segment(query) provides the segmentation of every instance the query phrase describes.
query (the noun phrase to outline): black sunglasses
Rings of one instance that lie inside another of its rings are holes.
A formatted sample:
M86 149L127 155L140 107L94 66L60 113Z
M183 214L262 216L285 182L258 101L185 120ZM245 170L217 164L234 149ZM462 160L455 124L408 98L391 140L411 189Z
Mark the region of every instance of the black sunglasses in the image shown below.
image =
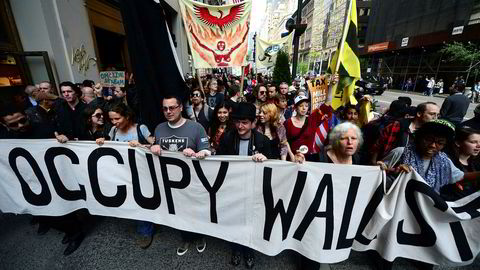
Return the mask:
M27 118L23 118L15 122L7 124L8 127L11 128L16 128L20 126L21 124L22 126L25 125L28 121L28 119Z

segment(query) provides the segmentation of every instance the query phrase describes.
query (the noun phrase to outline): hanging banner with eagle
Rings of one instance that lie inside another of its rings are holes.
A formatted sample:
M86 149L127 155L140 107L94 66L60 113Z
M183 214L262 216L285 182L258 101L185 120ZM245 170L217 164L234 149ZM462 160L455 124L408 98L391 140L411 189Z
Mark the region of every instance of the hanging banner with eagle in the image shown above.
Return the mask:
M216 68L245 66L248 47L248 38L251 8L251 0L247 0L237 4L220 6L212 6L190 0L179 0L180 5L186 31L193 60L193 64L195 68Z

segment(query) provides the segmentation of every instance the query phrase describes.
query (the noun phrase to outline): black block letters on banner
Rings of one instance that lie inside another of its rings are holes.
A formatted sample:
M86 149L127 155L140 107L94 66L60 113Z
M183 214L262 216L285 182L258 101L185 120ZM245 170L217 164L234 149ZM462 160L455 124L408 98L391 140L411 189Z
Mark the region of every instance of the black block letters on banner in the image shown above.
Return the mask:
M9 154L9 163L12 169L20 182L23 196L27 202L33 205L38 206L43 206L47 205L51 202L52 198L48 185L44 176L42 172L37 163L33 157L28 151L23 148L18 147L11 150ZM30 188L28 184L20 173L18 169L17 162L17 157L22 157L28 162L41 186L41 191L38 195L33 192Z
M175 214L175 209L171 190L172 188L179 189L184 189L190 184L191 178L190 170L188 164L181 160L173 158L159 156L160 162L162 175L165 191L166 198L169 214ZM180 167L182 171L182 178L178 181L171 181L168 172L167 165L172 165Z
M82 200L86 201L86 193L84 185L79 185L79 190L75 190L73 191L66 188L61 179L55 166L54 159L58 156L62 155L66 156L71 160L72 164L79 165L79 159L77 155L71 150L67 148L61 147L52 147L47 150L45 154L45 163L47 167L52 183L56 192L59 196L65 200L71 201Z
M275 207L273 206L274 202L272 187L271 183L272 175L272 169L268 167L264 167L263 184L263 194L266 213L263 238L269 242L271 234L277 216L280 215L280 219L282 224L282 240L285 240L287 236L297 207L306 182L307 174L308 173L299 171L297 177L291 198L286 212L282 199L279 199Z
M397 232L397 240L399 244L407 245L428 247L434 245L437 238L435 233L431 226L427 223L422 215L415 198L415 193L418 192L428 196L434 201L434 207L442 211L447 211L448 206L444 200L431 188L427 184L417 181L409 181L406 188L405 193L406 201L420 228L420 234L415 234L405 233L403 230L403 226L404 220L402 220L398 223Z
M114 196L108 197L103 194L100 188L98 177L98 171L97 164L99 159L104 156L112 156L116 158L118 164L125 164L119 152L116 149L105 147L95 149L89 156L88 159L88 170L92 191L95 198L98 202L107 207L119 207L125 202L127 193L125 185L121 185L117 186L117 192Z
M332 245L334 224L333 207L333 193L332 174L324 174L323 178L319 183L314 199L312 203L308 209L306 214L293 236L293 238L297 239L298 241L302 241L304 235L314 218L318 217L325 218L325 239L323 249L330 250ZM318 212L319 207L325 194L326 190L326 209L322 212Z
M352 176L347 196L345 207L343 214L342 221L340 229L339 237L336 249L342 249L351 247L354 239L352 238L350 239L346 237L348 230L353 209L361 178L357 176Z
M135 149L128 149L129 162L131 171L133 192L134 198L136 202L140 207L151 210L157 209L161 203L161 198L155 169L153 159L151 154L145 154L147 161L152 182L153 186L153 196L150 198L143 196L141 189L135 157Z
M208 179L205 176L198 160L195 160L192 162L198 177L209 194L210 200L210 217L212 223L218 223L216 207L216 194L222 185L225 179L228 168L229 162L221 162L220 168L213 186L210 186Z

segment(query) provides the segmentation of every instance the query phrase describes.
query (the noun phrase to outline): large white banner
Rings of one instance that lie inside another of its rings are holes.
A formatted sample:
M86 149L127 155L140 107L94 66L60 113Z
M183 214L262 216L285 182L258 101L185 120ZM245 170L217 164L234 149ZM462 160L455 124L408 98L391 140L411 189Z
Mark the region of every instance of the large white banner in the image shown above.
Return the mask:
M15 213L30 213L36 215L61 215L86 207L91 214L151 221L175 228L209 235L248 246L269 255L275 255L286 249L293 249L314 260L327 263L339 262L347 259L352 248L356 250L377 249L388 261L400 256L437 264L469 264L479 252L479 229L478 209L480 205L479 194L473 194L454 203L447 203L434 193L420 177L413 173L400 177L388 192L384 189L383 174L376 166L352 166L315 163L297 164L280 161L255 163L248 157L220 156L197 160L183 157L180 153L166 153L159 157L142 148L130 148L124 143L109 142L100 147L91 142L72 142L60 144L53 140L0 140L1 153L0 160L0 211Z

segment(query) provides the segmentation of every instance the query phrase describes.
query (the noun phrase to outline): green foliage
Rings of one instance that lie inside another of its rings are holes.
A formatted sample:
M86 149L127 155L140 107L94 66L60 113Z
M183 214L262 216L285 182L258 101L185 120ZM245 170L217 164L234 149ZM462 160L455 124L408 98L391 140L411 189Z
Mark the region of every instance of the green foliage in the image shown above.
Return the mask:
M282 50L278 52L273 72L273 83L278 86L281 82L286 82L290 84L291 80L291 76L289 64L289 57L287 53Z
M480 61L480 49L476 44L470 43L465 44L457 42L453 42L452 44L444 44L446 45L439 51L449 56L449 60L454 61L458 61L466 63Z
M308 63L309 62L299 62L297 65L297 74L299 75L303 75L307 73L309 68Z
M457 61L466 64L471 64L475 67L470 70L474 75L480 74L480 47L473 43L468 42L468 43L453 42L452 44L445 44L443 48L439 51L445 54L448 58L449 61Z

